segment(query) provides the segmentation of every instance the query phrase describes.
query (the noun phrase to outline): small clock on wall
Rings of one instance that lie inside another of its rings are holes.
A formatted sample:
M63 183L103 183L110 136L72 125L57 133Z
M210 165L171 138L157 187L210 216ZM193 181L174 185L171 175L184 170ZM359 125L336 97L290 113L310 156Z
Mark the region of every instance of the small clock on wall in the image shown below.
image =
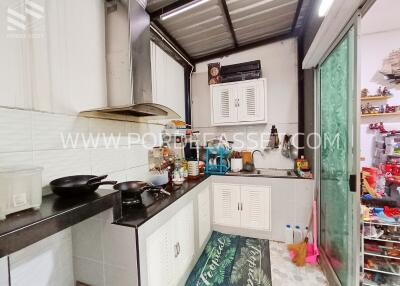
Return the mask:
M221 82L220 69L221 68L220 63L211 63L209 64L208 65L208 84L210 85L217 84Z

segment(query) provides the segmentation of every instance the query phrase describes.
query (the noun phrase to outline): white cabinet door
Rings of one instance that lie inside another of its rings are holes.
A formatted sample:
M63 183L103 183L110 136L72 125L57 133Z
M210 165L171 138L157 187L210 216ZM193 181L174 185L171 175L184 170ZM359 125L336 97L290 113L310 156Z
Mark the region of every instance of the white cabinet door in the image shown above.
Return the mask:
M241 188L241 227L246 228L266 231L270 230L270 209L271 187L267 186L260 186L242 185Z
M240 213L239 209L240 201L240 186L236 185L224 184L214 184L214 222L219 225L236 227L240 227Z
M237 121L237 102L236 93L237 95L236 89L234 85L220 85L211 87L212 99L212 121L214 125L226 123L233 123Z
M9 274L8 263L8 259L7 257L3 257L1 258L0 259L0 286L8 286L9 284Z
M152 89L154 101L157 103L168 107L179 114L185 120L185 80L184 67L153 42L151 42L151 59L152 81Z
M177 251L175 255L173 284L178 285L179 281L181 281L186 272L189 271L189 267L193 259L195 251L194 246L194 210L193 201L188 204L175 215L172 220L173 222L173 228L171 229L175 235L174 243L174 247Z
M212 230L211 229L211 220L210 213L211 215L210 202L210 190L208 186L206 188L199 193L198 198L198 231L199 247L201 248L206 242L208 237Z
M250 122L257 121L263 121L265 118L265 103L264 80L258 80L256 81L246 81L237 85L238 91L238 121L246 121Z
M156 231L149 236L146 240L146 244L148 285L151 286L168 285L175 286L173 279L174 271L174 261L173 234L174 226L170 220L164 225Z

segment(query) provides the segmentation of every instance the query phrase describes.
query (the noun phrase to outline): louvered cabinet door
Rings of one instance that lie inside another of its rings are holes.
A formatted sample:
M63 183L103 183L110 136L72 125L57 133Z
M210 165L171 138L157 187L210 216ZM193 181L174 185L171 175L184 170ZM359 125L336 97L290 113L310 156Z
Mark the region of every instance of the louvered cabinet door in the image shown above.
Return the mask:
M174 272L173 285L179 285L179 283L183 278L185 274L190 270L189 267L194 257L195 252L194 231L194 205L192 201L183 208L174 216L172 220L174 224L174 228L172 230L175 236L174 240L174 244L176 247L176 255L174 265Z
M265 121L265 95L264 80L257 80L245 82L238 84L238 103L237 101L238 109L238 121L244 122L261 121Z
M236 185L224 184L214 184L213 188L214 206L214 223L218 225L236 227L240 227L240 213L239 209L240 203L240 186Z
M270 231L271 209L270 203L271 201L271 186L247 186L243 185L245 186L241 186L241 227L251 229L266 231Z
M157 286L161 285L170 286L174 286L174 241L174 236L175 226L170 220L167 223L149 236L146 240L147 270L148 286Z
M233 123L237 121L236 93L235 85L224 85L220 86L211 86L212 102L212 123L215 125L220 125L226 123Z

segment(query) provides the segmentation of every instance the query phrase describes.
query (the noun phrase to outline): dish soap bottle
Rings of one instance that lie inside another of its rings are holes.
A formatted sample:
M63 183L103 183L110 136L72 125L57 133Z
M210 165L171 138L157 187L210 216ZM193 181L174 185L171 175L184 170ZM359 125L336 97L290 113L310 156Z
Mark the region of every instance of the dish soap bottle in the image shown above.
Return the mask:
M267 148L268 149L275 149L279 148L279 140L278 131L275 125L272 125L272 127L270 133L270 137L269 142Z

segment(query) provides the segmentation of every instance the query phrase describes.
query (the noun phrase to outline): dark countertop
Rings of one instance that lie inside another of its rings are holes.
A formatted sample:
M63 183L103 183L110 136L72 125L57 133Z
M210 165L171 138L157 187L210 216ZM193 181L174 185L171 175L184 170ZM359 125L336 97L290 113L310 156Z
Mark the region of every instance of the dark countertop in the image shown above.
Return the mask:
M114 219L121 218L121 196L119 191L109 190L98 190L97 192L89 196L78 198L61 198L53 194L43 197L42 205L39 210L35 210L31 209L8 215L5 221L0 221L0 257L8 255L71 226L112 207L114 208Z
M196 180L189 180L184 182L182 186L178 189L174 189L171 184L166 186L165 190L171 193L171 196L164 196L163 199L158 200L150 206L145 208L125 207L122 208L122 218L114 222L115 224L125 226L137 228L156 215L170 205L189 192L198 185L205 180L210 176L206 175ZM145 192L141 195L145 198Z

